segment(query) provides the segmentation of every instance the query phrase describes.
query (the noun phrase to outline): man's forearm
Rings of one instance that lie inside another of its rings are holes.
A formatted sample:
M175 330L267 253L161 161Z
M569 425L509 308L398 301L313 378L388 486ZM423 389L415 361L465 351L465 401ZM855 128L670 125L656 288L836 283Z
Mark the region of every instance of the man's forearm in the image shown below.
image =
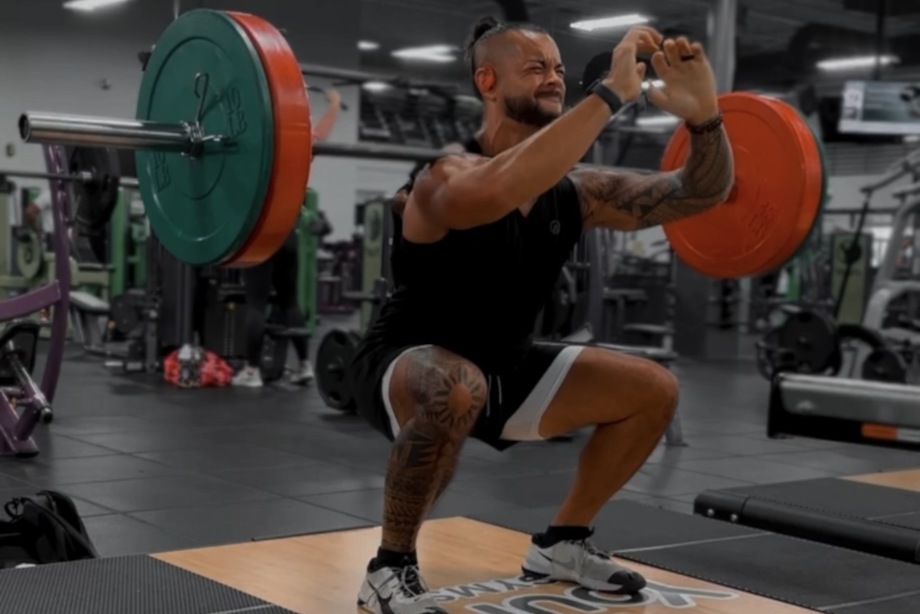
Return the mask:
M610 119L611 111L608 105L597 96L591 95L552 123L518 145L496 156L489 164L496 180L511 206L517 206L536 197L550 189L581 160Z
M734 169L731 147L723 126L713 131L702 134L690 134L691 146L686 163L680 171L650 175L616 189L608 201L614 207L636 218L639 228L654 226L671 222L702 212L722 202L728 197L734 182Z

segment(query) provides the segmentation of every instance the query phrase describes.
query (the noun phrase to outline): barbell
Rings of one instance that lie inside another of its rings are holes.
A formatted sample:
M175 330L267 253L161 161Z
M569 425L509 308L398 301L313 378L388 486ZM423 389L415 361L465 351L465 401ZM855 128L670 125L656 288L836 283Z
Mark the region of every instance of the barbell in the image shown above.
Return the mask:
M141 84L135 120L28 112L19 117L19 131L25 142L131 149L136 151L138 182L151 228L163 246L178 259L193 265L250 266L266 260L279 248L293 228L309 181L312 155L428 161L444 155L441 150L363 143L353 145L312 142L309 100L301 67L282 34L264 19L245 13L198 9L182 14L164 31L148 61ZM728 278L761 274L782 265L804 243L819 213L826 187L819 142L795 109L781 101L739 92L719 97L735 159L736 183L727 201L699 215L664 226L675 253L692 267L710 276ZM666 148L662 170L680 169L689 153L689 133L679 126Z

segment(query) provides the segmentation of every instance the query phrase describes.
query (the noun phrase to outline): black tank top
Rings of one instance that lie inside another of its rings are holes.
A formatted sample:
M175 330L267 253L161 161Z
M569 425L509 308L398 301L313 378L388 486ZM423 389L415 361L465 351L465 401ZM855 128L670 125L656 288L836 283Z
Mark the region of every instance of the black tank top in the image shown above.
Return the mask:
M536 319L582 232L582 219L578 197L572 182L566 177L550 190L539 197L527 216L516 209L496 222L466 230L451 230L443 239L431 244L417 244L402 238L401 217L394 215L394 231L391 255L392 294L365 338L365 344L382 348L430 344L437 345L463 356L488 373L500 373L514 367L532 341ZM482 154L481 146L474 140L464 145L468 152Z

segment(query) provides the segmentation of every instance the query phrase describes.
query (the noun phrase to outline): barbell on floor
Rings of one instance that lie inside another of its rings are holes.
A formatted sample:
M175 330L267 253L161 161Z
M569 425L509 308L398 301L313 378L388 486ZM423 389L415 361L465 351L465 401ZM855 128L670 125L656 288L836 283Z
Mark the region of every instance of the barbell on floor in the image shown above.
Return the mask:
M142 79L135 120L25 112L18 125L24 141L130 149L136 151L139 187L151 227L162 245L178 259L193 265L249 266L264 261L279 248L294 226L308 184L312 155L427 161L444 154L438 150L363 143L352 145L312 143L310 109L301 67L282 34L265 20L245 13L200 9L181 14L163 33L149 59ZM787 103L750 94L726 94L719 99L735 156L736 184L728 201L702 214L664 226L675 253L699 271L715 277L743 277L773 270L795 254L816 221L827 188L819 143L803 119ZM690 138L686 129L679 126L666 149L662 169L680 169L688 155Z

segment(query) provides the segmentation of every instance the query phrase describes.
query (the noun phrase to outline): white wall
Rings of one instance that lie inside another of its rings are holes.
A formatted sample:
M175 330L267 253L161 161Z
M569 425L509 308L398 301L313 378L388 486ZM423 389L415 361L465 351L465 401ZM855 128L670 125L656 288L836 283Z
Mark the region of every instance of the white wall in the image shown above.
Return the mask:
M0 29L0 72L3 76L3 86L0 90L0 169L45 171L40 145L22 144L17 127L18 116L25 110L133 117L142 73L137 53L150 47L173 19L173 2L165 0L136 0L124 5L89 13L78 13L62 9L62 0L33 0L4 3ZM200 7L225 8L258 14L283 30L300 61L349 68L358 67L358 26L355 17L360 11L360 0L271 0L199 1L182 0L182 10ZM311 174L311 186L320 192L320 202L335 227L335 237L347 237L353 229L357 160L316 158ZM342 114L330 140L354 143L357 134L358 90L352 87L341 90L349 111ZM326 108L321 94L311 94L312 113L316 119ZM43 184L24 180L16 182L24 186ZM311 85L327 85L319 80L311 80ZM13 146L13 156L7 154L7 145Z

